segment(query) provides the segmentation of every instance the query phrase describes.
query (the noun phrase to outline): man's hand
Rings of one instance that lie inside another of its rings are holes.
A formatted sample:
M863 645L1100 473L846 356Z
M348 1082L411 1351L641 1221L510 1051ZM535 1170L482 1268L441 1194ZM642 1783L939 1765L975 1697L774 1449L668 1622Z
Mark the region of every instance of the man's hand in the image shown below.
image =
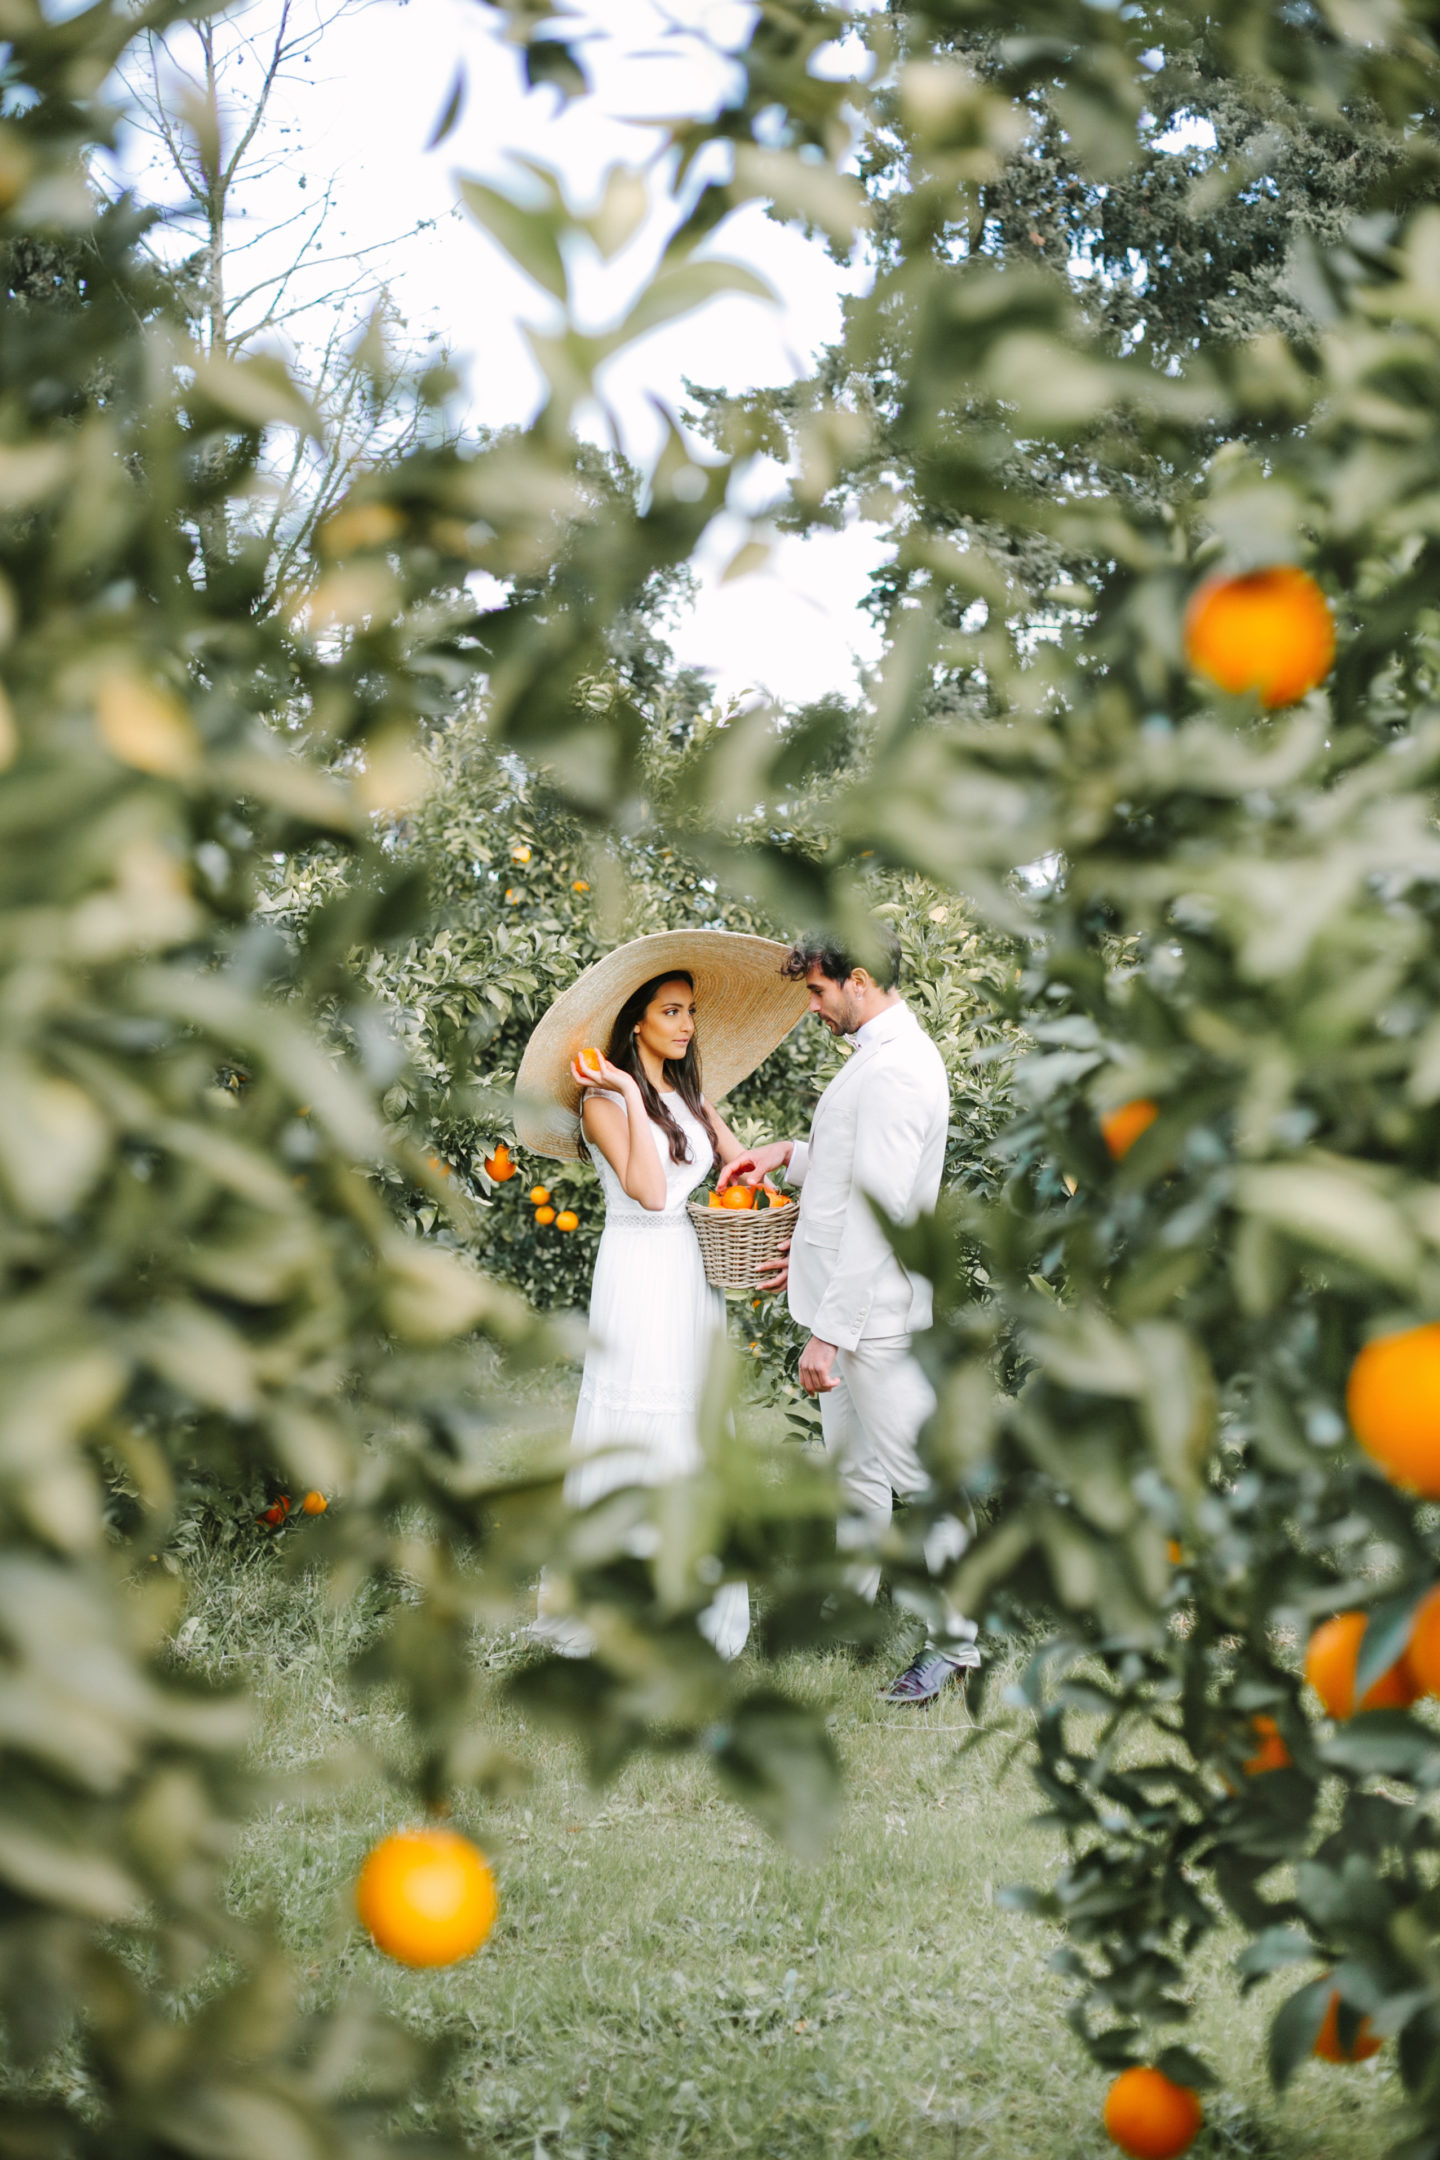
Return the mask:
M777 1249L777 1257L761 1266L757 1271L757 1286L764 1294L775 1294L786 1289L788 1281L788 1255L791 1248L791 1240L786 1238Z
M733 1181L738 1180L753 1189L766 1176L787 1166L793 1151L794 1141L781 1141L767 1144L742 1154L723 1166L716 1182L716 1191L722 1191Z
M838 1347L812 1336L806 1344L799 1361L798 1375L802 1388L808 1395L815 1397L836 1387L840 1383L832 1370Z

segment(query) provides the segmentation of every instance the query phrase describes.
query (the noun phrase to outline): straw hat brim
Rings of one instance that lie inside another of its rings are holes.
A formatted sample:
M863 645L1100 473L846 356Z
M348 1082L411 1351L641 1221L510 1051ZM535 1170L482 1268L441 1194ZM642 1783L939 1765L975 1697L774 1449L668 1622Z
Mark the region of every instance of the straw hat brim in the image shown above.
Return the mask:
M592 965L559 997L539 1022L526 1048L516 1084L516 1132L521 1145L537 1154L562 1161L580 1158L579 1090L569 1068L582 1046L606 1048L615 1018L629 996L647 981L680 970L693 976L704 1085L709 1099L717 1102L769 1056L808 1009L808 989L780 972L790 948L770 939L719 930L657 932L629 942Z

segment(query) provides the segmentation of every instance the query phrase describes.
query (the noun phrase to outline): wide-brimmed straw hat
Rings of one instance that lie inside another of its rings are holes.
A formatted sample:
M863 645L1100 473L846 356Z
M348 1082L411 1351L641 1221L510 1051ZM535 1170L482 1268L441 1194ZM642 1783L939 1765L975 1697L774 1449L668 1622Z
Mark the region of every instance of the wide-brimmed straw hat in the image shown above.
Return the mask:
M516 1132L522 1146L546 1157L564 1160L580 1157L579 1095L569 1067L582 1046L607 1048L613 1023L625 1001L647 981L682 972L693 977L705 1087L710 1100L719 1101L776 1048L808 1008L807 986L781 974L790 948L772 940L746 934L701 929L655 933L633 940L589 967L552 1005L529 1040L516 1082Z

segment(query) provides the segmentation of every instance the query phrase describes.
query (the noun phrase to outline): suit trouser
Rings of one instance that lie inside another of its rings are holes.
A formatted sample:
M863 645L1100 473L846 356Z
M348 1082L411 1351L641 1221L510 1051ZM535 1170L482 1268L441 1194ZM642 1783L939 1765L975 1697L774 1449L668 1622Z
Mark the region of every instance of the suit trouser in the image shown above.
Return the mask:
M909 1335L863 1338L854 1350L839 1349L834 1366L838 1384L818 1397L826 1452L836 1465L847 1508L836 1530L840 1550L874 1546L890 1527L894 1498L925 1498L933 1489L918 1454L918 1434L935 1405L935 1394L912 1351ZM938 1574L967 1548L970 1532L958 1518L939 1517L925 1534L924 1556L931 1574ZM975 1641L976 1624L947 1605L946 1620L936 1632L936 1647ZM869 1602L877 1595L882 1574L879 1563L856 1563L847 1575L852 1588Z

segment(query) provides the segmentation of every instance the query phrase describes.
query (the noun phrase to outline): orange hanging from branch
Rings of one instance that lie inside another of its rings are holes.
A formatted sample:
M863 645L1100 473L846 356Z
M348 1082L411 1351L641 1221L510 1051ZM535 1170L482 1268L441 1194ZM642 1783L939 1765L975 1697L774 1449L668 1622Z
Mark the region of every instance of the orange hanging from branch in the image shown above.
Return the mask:
M1391 1480L1428 1498L1440 1498L1440 1325L1433 1323L1379 1337L1366 1344L1353 1362L1347 1385L1347 1413L1357 1440Z
M446 1966L472 1954L488 1937L498 1913L498 1896L493 1874L483 1854L470 1841L452 1830L435 1827L397 1833L383 1839L368 1855L356 1884L356 1903L361 1920L378 1948L399 1962L415 1967Z
M1203 2124L1203 2111L1195 2090L1171 2080L1155 2067L1135 2066L1121 2072L1111 2085L1105 2104L1104 2123L1108 2135L1133 2160L1176 2160L1193 2142Z
M1330 671L1335 653L1334 625L1329 603L1311 575L1292 565L1279 565L1237 575L1219 574L1204 580L1190 599L1183 622L1186 659L1193 670L1230 694L1255 692L1268 710L1291 704L1319 685Z
M1100 1117L1100 1128L1107 1150L1114 1161L1123 1158L1159 1116L1159 1106L1153 1099L1141 1097L1127 1102Z

